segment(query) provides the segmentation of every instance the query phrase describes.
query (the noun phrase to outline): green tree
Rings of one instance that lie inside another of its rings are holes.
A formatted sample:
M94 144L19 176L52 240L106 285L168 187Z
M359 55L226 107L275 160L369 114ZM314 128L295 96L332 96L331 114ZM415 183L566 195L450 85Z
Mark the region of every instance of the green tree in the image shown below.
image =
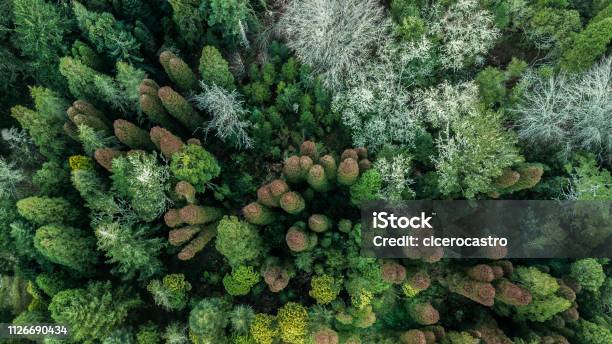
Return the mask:
M218 343L223 344L228 343L227 337L225 329L229 323L229 319L228 314L230 310L229 304L221 298L205 298L197 304L192 310L189 316L189 326L194 342L199 344L210 343Z
M594 292L598 291L605 281L606 275L601 264L596 259L590 258L581 259L572 263L570 269L570 276L582 286L585 290Z
M229 294L234 296L247 295L250 291L252 287L260 281L260 274L254 270L252 266L241 265L237 267L232 269L232 273L227 275L223 279L223 284L226 290Z
M65 133L63 127L66 116L65 112L68 105L67 101L61 97L55 92L49 89L40 87L31 87L30 93L34 101L35 111L19 105L12 108L11 113L12 117L16 119L22 127L26 129L43 155L51 160L59 160L65 153L66 147L69 147L69 139Z
M115 158L112 162L112 169L113 173L112 177L114 189L123 197L129 200L131 206L139 218L146 221L151 221L157 218L166 210L169 200L165 193L169 188L169 172L167 167L158 163L155 155L149 154L141 152Z
M64 83L57 69L60 56L66 52L65 38L69 30L69 20L62 15L58 6L43 0L13 0L12 8L14 17L15 31L14 40L17 47L21 50L22 54L31 60L30 65L35 79L45 85L60 89L64 87Z
M57 323L69 326L71 330L71 337L75 340L87 343L93 343L97 340L104 339L117 329L127 320L129 312L141 303L139 299L130 296L122 290L113 290L110 282L91 282L81 289L69 289L60 292L53 297L49 305L51 316Z
M577 330L576 336L580 341L580 343L591 344L604 344L612 342L612 332L608 327L582 319L580 319L576 326Z
M114 59L121 59L127 61L137 61L141 60L139 51L140 45L130 32L126 29L122 22L117 21L112 14L105 12L101 13L88 10L85 6L75 0L72 7L79 27L83 33L93 45L98 53L102 53Z
M172 8L172 17L177 27L181 37L189 46L197 46L204 35L205 20L200 10L200 0L168 0Z
M97 261L97 254L95 250L95 238L85 231L80 229L58 225L47 225L37 229L34 239L34 245L39 252L48 259L53 262L70 268L82 273L90 272Z
M220 174L221 170L214 156L199 145L193 144L187 144L180 151L172 155L170 165L170 169L173 174L178 180L182 180L188 182L195 187L198 192L204 192L207 184L210 180L216 177Z
M578 158L578 166L574 167L567 165L566 170L572 175L570 191L566 198L580 200L612 200L612 176L609 171L598 166L594 156L583 156Z
M560 64L561 68L566 71L575 72L583 71L591 67L596 60L604 54L612 39L612 3L605 8L594 18L590 21L584 30L574 36L572 43L567 45L567 49L564 52Z
M250 10L248 0L207 0L209 8L207 19L208 25L212 27L218 25L224 37L233 38L240 37L242 41L241 44L248 46L248 42L246 36L246 32L248 28L247 20Z
M304 343L308 325L308 313L305 307L300 304L293 302L289 302L278 310L277 318L280 335L280 338L284 341L291 344L300 344Z
M165 246L164 239L150 236L156 230L150 226L141 224L124 224L117 222L109 222L98 225L95 231L97 239L98 248L106 254L109 263L114 263L118 264L116 270L124 275L122 276L127 279L137 276L143 281L158 273L163 270L163 265L159 257L161 251Z
M202 50L201 56L199 62L199 70L202 78L202 82L210 86L215 85L228 89L234 88L234 78L229 69L228 62L223 57L217 48L213 46L205 46Z
M34 196L19 200L16 204L19 214L29 221L39 225L48 224L57 224L74 222L78 217L79 213L77 209L64 198L38 197Z
M382 187L382 182L381 177L378 171L374 169L370 169L362 174L361 175L356 183L350 186L351 203L356 206L360 206L362 202L372 200L379 199L378 194Z
M217 236L215 245L217 250L227 258L231 266L238 266L243 263L257 259L261 255L263 248L262 239L257 230L253 225L240 220L234 216L225 216L219 223L217 227Z
M328 304L333 301L337 298L342 288L341 282L330 275L325 274L321 275L315 276L311 279L311 289L308 294L315 299L317 303L323 305Z
M148 284L147 289L152 295L157 305L169 310L181 310L186 307L189 296L188 293L192 287L183 274L171 274L164 276L163 280L153 280Z

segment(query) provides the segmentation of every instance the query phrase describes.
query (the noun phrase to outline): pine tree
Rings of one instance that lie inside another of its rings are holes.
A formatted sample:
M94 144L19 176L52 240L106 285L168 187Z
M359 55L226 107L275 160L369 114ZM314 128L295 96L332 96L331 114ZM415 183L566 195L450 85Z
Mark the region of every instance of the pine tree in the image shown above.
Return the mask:
M59 160L63 155L64 149L68 146L70 141L64 132L63 125L66 118L65 111L68 106L67 101L50 89L39 87L31 87L30 93L34 101L35 107L35 111L22 106L16 106L11 109L11 115L27 130L42 154L50 160Z
M60 89L64 87L64 83L57 69L60 56L66 52L65 38L69 30L69 21L62 14L57 6L44 0L13 0L13 11L15 27L15 42L22 54L31 60L30 67L36 80L48 86Z
M150 226L146 225L123 224L118 222L108 222L97 225L95 232L97 238L98 248L106 254L109 263L119 264L116 270L125 278L128 279L137 275L140 280L145 280L158 273L164 268L159 258L161 251L165 245L162 238L151 237L156 230Z
M49 306L51 317L58 323L65 324L71 328L71 337L75 340L90 343L104 339L123 324L127 320L129 311L140 304L140 300L129 296L123 290L113 290L110 282L91 282L81 289L69 289L60 292L53 297Z
M36 248L41 254L54 263L60 264L84 274L89 273L97 261L97 254L95 250L95 238L91 235L82 229L57 225L46 225L37 230L34 240L34 244Z
M104 54L115 60L121 59L127 61L141 61L139 49L140 45L129 31L127 31L122 22L117 21L112 14L106 12L101 13L90 11L80 3L75 1L72 8L78 24L83 33L94 46L98 53Z

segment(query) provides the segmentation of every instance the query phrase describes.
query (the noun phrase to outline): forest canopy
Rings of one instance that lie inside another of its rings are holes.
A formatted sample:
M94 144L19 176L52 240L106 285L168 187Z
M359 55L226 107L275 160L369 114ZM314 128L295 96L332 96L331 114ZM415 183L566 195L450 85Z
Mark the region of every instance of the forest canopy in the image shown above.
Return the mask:
M482 199L612 201L612 2L605 0L37 0L0 0L0 323L66 325L70 330L69 338L10 338L6 343L167 344L494 344L612 344L612 265L608 259L444 259L436 252L408 259L379 259L361 256L360 205L370 200L478 200ZM610 234L588 232L595 238Z

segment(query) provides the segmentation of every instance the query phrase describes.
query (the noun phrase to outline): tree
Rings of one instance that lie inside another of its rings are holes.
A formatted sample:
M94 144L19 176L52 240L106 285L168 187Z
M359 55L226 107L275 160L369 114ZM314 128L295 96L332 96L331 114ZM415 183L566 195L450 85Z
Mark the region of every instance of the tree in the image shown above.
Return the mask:
M69 326L71 331L71 337L75 340L91 343L105 338L122 325L126 320L130 311L140 304L140 300L130 296L123 290L113 290L110 282L91 282L81 289L69 289L60 292L53 297L49 305L49 310L54 321Z
M158 164L156 156L154 155L141 152L137 152L129 155L115 158L112 162L112 169L113 173L112 177L114 189L123 197L129 200L131 206L134 210L139 218L146 221L151 221L157 218L166 210L169 200L165 193L169 188L169 179L170 175L167 166Z
M315 276L311 279L311 289L308 294L315 299L317 303L323 305L328 304L336 299L342 288L341 285L341 281L336 279L330 275L325 274L321 275Z
M570 269L570 276L583 288L588 291L597 292L604 282L606 277L602 266L596 259L590 258L581 259L572 263Z
M356 183L350 186L351 203L356 206L360 206L362 202L372 200L378 199L378 194L382 186L382 182L381 177L378 171L374 169L370 169L362 174L361 175Z
M612 339L612 333L609 328L583 319L580 319L577 325L577 330L576 337L580 339L580 341L586 344L602 344L609 343Z
M486 10L480 9L478 1L474 0L461 0L451 4L444 13L439 15L434 15L430 29L430 34L438 37L441 41L441 49L440 60L443 67L455 71L474 64L482 64L483 57L494 44L499 35L499 31L494 25L494 19L491 13Z
M65 38L69 30L69 21L60 12L58 7L43 0L14 0L12 5L15 27L15 42L22 54L32 60L30 64L35 79L47 86L59 89L64 88L64 83L57 69L60 55L66 52Z
M214 27L215 25L219 26L224 37L233 38L239 37L241 39L241 43L247 47L249 46L246 34L248 30L248 26L247 22L250 11L249 1L245 0L208 0L209 12L207 18L207 22L209 26Z
M281 28L288 38L287 45L294 50L299 60L312 69L314 73L319 75L327 88L331 89L344 87L346 78L361 72L360 68L367 62L370 57L368 53L384 40L384 36L387 32L389 24L384 15L384 9L374 0L350 0L346 1L336 0L329 1L323 0L309 0L305 1L290 1L279 22Z
M38 229L34 238L34 245L39 252L45 257L56 264L60 264L84 274L89 273L97 261L98 256L95 250L95 238L88 233L80 229L58 225L46 225Z
M114 263L118 264L117 271L122 273L123 277L127 279L137 276L143 281L163 270L163 265L159 257L161 251L165 246L163 239L150 236L155 232L155 228L147 225L137 224L125 224L117 222L106 222L98 225L95 231L98 248L106 253L109 263Z
M193 97L197 107L202 110L206 110L213 117L204 128L206 132L214 131L216 136L222 141L229 143L240 149L249 149L253 147L253 142L246 130L252 126L246 119L248 113L244 108L243 102L236 91L229 91L214 84L211 86L202 83L203 92Z
M568 48L564 52L560 64L562 70L573 72L580 72L585 70L592 66L594 62L604 54L612 39L612 4L610 4L591 20L583 31L574 36L572 44L568 44Z
M7 199L10 197L15 196L17 189L18 184L24 181L26 178L23 171L15 166L14 162L7 161L4 157L0 157L0 199Z
M229 304L221 298L205 298L196 305L192 310L189 316L189 327L195 343L219 343L221 344L228 343L227 337L225 333L225 329L229 323L228 313L230 309Z
M229 66L227 62L216 47L207 45L203 47L199 63L199 69L202 79L201 83L210 86L216 85L228 89L234 89L234 78L229 69Z
M172 8L172 18L175 23L176 24L181 37L189 46L197 46L204 35L205 19L199 8L201 0L168 0Z
M608 200L612 199L612 176L609 171L598 166L594 156L586 156L578 158L578 166L573 168L569 165L565 167L571 175L571 183L569 192L566 195L567 198L573 200Z
M519 116L518 125L518 133L520 138L528 142L551 146L566 154L579 150L585 150L592 153L605 155L612 151L611 126L608 116L612 108L612 100L609 96L610 91L612 58L607 57L584 73L576 76L567 76L563 74L541 78L536 77L532 74L525 76L530 86L529 92L524 92L521 100L513 110Z
M69 140L64 131L63 126L66 116L65 111L68 106L67 101L50 89L39 87L31 87L30 93L34 101L35 107L35 111L19 105L11 108L11 116L17 120L22 127L26 129L43 155L51 160L57 160L63 153L65 147L69 146Z
M501 175L504 169L522 161L516 146L517 141L515 135L503 128L501 114L487 109L477 103L477 89L475 84L470 82L457 85L442 84L423 93L418 108L432 125L441 129L440 138L436 141L439 151L439 155L435 160L439 186L442 193L447 195L460 194L467 198L473 198L480 193L486 193L494 191L494 180Z
M17 203L17 209L20 215L29 221L39 225L48 224L70 223L75 221L80 213L66 199L62 198L38 197L34 196L19 200Z
M227 258L231 266L237 267L243 263L255 260L259 257L263 250L262 243L262 239L254 226L241 220L234 216L226 216L222 218L217 227L217 236L215 244L217 250Z
M252 266L240 265L232 269L232 273L227 275L223 279L223 284L228 294L235 296L246 295L250 292L251 288L260 281L260 274L254 270Z
M199 145L193 144L184 145L180 151L172 155L170 166L170 170L177 179L188 182L195 187L197 192L204 192L209 181L219 175L221 170L214 156Z
M517 320L527 319L532 321L543 322L550 319L554 316L570 308L572 304L566 299L554 294L560 287L555 278L539 270L535 267L527 267L521 266L516 269L514 277L515 281L521 286L528 290L533 296L532 300L529 304L516 307L516 316Z
M156 304L168 310L182 310L187 304L189 298L188 293L192 287L183 274L170 274L165 276L161 281L157 280L153 280L148 284L147 289L152 295Z
M121 59L127 61L140 61L140 45L130 32L126 30L123 24L115 19L112 14L105 12L101 13L90 11L80 3L75 1L72 8L80 29L94 46L98 52L106 55L115 60Z
M307 333L308 321L308 314L306 308L300 304L293 302L289 302L279 309L277 316L280 338L284 341L291 344L300 344L304 342Z
M532 8L529 14L528 19L522 26L526 37L534 44L537 49L550 51L552 57L557 57L564 46L568 45L573 33L579 31L582 25L578 11L568 9L547 7L544 6L540 8Z

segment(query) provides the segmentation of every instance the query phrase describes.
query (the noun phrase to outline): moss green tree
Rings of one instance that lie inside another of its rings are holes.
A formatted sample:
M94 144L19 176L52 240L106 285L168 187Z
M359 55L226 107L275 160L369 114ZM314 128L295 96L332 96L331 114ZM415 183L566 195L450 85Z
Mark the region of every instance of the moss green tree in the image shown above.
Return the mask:
M57 225L46 225L38 229L34 238L34 245L39 252L48 259L53 262L67 267L82 273L89 273L99 258L95 248L95 238L86 231L82 229Z
M17 203L17 207L19 214L29 221L39 225L48 224L57 224L74 222L77 218L79 214L78 210L64 198L38 197L34 196L19 200Z
M243 263L255 260L260 256L263 250L263 246L262 239L255 226L240 220L234 216L225 216L219 223L217 227L217 236L215 245L217 250L227 258L230 265L237 266Z

